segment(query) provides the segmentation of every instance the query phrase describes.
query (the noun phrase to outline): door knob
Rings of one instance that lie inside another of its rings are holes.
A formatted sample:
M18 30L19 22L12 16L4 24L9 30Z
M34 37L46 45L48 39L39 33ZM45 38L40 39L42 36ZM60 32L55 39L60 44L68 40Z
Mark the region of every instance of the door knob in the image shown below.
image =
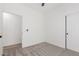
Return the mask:
M0 37L1 38L2 38L1 34Z
M68 35L68 33L65 34Z

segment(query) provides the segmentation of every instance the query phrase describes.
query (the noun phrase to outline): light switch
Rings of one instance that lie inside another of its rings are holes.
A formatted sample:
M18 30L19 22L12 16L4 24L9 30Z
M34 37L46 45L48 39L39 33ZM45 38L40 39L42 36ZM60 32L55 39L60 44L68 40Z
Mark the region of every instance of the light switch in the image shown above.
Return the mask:
M29 30L30 29L26 29L27 33Z

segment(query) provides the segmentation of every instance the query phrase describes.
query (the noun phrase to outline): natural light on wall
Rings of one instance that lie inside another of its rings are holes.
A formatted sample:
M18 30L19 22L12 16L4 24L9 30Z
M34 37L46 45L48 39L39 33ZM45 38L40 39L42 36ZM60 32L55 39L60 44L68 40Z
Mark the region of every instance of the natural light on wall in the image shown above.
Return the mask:
M5 18L10 18L11 16L12 15L6 12L3 12L3 16L7 17Z

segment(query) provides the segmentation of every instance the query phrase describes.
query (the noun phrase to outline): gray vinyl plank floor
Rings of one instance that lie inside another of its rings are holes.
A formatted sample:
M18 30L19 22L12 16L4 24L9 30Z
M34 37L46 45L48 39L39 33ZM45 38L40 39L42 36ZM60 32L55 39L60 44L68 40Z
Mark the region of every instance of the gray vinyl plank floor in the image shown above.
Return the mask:
M23 48L18 48L12 49L14 48L10 49L6 49L4 52L5 56L79 56L79 53L71 50L66 49L66 50L62 48L56 46L45 42L38 44L28 47L21 49ZM15 53L14 54L14 52L15 52Z

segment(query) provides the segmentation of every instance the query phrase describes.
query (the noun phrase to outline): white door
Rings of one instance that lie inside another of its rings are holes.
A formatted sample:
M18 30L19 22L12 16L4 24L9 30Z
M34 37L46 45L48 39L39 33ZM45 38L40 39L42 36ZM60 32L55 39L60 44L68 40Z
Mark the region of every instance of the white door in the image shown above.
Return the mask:
M67 39L67 48L72 50L77 51L79 52L79 13L76 13L72 14L68 16L67 17L67 30L68 34Z
M3 40L4 38L3 42L4 46L14 45L17 44L22 43L22 17L18 15L12 13L4 12L3 13L3 31L4 33Z
M1 36L3 36L2 31L2 12L0 10L0 57L3 53L3 47L2 40L3 40Z

